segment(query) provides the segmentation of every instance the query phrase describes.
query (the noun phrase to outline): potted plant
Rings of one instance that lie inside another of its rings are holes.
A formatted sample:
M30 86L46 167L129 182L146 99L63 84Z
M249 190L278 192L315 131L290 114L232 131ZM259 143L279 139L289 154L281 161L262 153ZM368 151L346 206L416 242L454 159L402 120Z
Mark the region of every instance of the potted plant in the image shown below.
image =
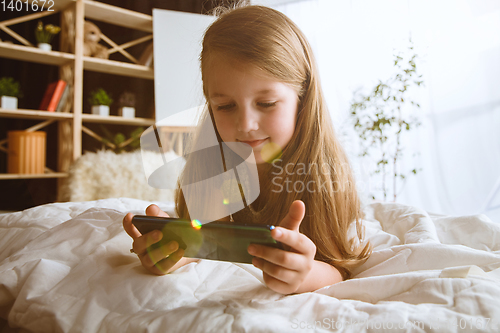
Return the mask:
M104 89L100 88L90 93L89 101L92 107L90 113L102 116L109 116L109 107L113 102L113 100Z
M124 152L130 152L135 150L139 148L141 143L140 140L141 136L144 131L144 127L139 127L130 132L128 139L125 134L121 133L112 134L105 126L101 125L101 128L105 136L100 140L103 144L103 150L105 144L110 143L114 145L113 151L118 154Z
M123 117L126 118L134 118L135 116L135 96L133 93L129 92L123 92L120 97L119 100L120 107L118 113L118 115Z
M22 93L20 91L20 86L19 82L14 81L13 77L2 77L0 80L0 92L1 100L0 107L4 109L17 109L18 103L18 98L22 97Z
M47 51L51 51L52 47L50 43L53 38L56 34L60 32L60 27L49 24L44 26L40 20L35 31L35 36L37 43L38 48Z
M410 39L410 45L407 52L394 55L395 74L385 82L381 81L367 94L355 93L350 109L354 122L354 127L360 139L361 149L360 156L373 159L375 170L371 172L370 176L378 175L382 177L380 190L383 194L383 201L387 200L388 195L392 192L393 202L397 200L397 195L404 185L408 174L417 174L421 169L414 167L403 171L399 164L404 151L402 140L404 133L412 130L421 124L415 112L420 106L416 101L412 100L412 91L423 84L422 76L417 73L417 57ZM372 199L377 199L372 193Z

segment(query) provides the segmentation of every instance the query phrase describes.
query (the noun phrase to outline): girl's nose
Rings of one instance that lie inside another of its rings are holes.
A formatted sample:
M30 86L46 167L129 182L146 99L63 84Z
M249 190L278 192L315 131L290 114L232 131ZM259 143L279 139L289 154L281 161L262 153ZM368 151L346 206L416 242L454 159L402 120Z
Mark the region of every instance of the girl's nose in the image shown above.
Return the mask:
M249 106L245 107L241 107L238 113L237 126L237 130L240 132L247 132L254 131L259 129L259 118L257 112Z

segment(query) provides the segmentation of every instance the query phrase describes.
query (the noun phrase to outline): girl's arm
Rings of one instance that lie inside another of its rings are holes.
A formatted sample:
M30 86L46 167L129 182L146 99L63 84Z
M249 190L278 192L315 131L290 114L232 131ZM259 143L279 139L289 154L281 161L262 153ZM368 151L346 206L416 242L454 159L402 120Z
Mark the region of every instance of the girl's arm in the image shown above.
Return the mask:
M295 293L311 292L330 285L338 283L343 281L343 278L339 271L333 266L327 263L321 261L315 260L311 270Z

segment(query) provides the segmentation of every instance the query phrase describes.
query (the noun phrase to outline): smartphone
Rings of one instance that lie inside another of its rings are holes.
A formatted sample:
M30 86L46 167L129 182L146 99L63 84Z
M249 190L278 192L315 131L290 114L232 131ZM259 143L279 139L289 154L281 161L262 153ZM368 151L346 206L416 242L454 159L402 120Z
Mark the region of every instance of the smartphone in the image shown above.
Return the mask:
M149 233L154 230L161 230L163 234L162 240L151 247L156 248L173 240L178 243L180 248L185 249L184 257L205 259L243 263L252 263L252 256L248 253L247 249L250 244L259 244L276 248L283 249L282 244L273 239L271 235L274 226L264 225L244 225L233 222L212 222L201 225L195 221L191 221L182 219L139 215L135 215L132 221L133 225L143 234Z

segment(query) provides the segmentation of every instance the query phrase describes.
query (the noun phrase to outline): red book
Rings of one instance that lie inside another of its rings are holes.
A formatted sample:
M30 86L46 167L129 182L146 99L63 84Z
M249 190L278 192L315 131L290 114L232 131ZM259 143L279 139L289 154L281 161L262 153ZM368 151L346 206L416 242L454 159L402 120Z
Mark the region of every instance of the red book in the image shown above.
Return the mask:
M39 109L42 110L46 110L52 112L54 112L56 109L66 86L66 82L62 80L57 81L52 83L48 85L41 103Z

